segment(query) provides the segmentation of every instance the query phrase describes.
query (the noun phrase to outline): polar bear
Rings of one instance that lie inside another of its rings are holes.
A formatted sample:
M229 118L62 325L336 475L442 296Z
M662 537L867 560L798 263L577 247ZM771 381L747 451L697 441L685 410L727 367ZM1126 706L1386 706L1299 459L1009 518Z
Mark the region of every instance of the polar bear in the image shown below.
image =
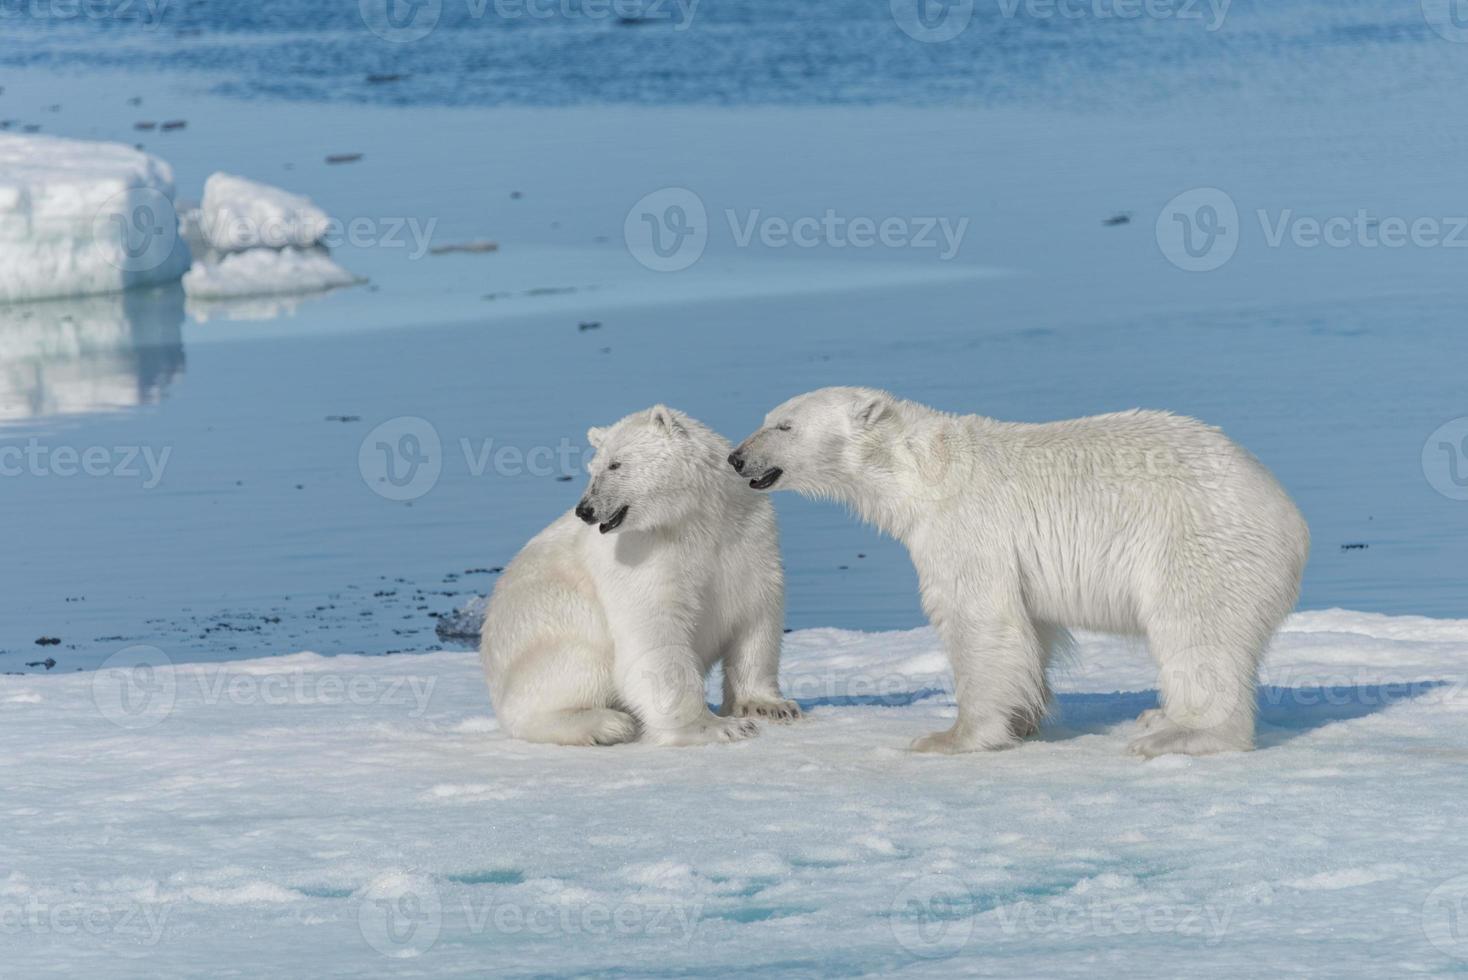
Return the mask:
M580 745L613 744L641 737L659 745L685 745L742 739L757 733L753 715L781 721L799 717L797 705L781 697L776 676L782 636L784 591L776 521L770 499L750 491L725 468L729 442L690 417L660 405L587 433L596 454L589 465L590 483L579 504L532 539L506 568L490 599L481 638L481 657L497 716L508 734L530 741ZM714 663L724 667L722 718L710 712L704 700L705 680Z
M1035 730L1050 700L1045 668L1072 628L1143 635L1159 668L1160 708L1145 713L1130 751L1146 757L1170 753L1199 754L1253 748L1258 663L1274 631L1295 604L1310 543L1307 526L1294 504L1263 464L1216 429L1170 413L1138 410L1046 424L1022 424L943 413L871 388L827 388L795 397L769 413L763 425L731 454L728 462L757 489L789 489L814 497L835 499L907 546L919 576L923 607L941 637L954 673L958 718L951 729L917 739L914 750L951 753L1007 747Z

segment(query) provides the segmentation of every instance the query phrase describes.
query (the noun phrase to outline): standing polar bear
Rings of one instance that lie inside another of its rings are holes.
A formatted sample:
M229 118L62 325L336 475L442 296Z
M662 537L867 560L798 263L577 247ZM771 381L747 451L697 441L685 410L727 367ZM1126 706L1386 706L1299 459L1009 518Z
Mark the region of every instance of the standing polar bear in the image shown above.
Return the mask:
M729 442L682 413L658 406L587 433L596 454L589 467L590 483L580 503L532 539L506 568L489 602L481 640L481 657L498 719L510 735L531 741L583 745L620 743L638 736L659 745L686 745L745 738L757 732L750 715L785 721L799 716L797 705L780 697L777 679L783 620L783 578L774 510L768 498L750 491L725 468ZM724 665L723 718L711 714L704 700L705 680L713 664Z
M1134 411L1046 424L1013 424L976 416L952 416L869 388L826 388L794 398L767 414L764 425L731 454L728 462L757 489L788 488L813 497L836 499L908 547L920 580L923 607L942 638L954 672L958 718L951 729L917 739L914 750L951 753L1002 748L1035 731L1050 699L1045 669L1070 627L1144 635L1160 670L1160 708L1145 713L1131 751L1149 757L1170 753L1200 754L1253 748L1258 663L1275 629L1294 606L1308 552L1309 530L1294 504L1263 465L1215 428L1164 412Z

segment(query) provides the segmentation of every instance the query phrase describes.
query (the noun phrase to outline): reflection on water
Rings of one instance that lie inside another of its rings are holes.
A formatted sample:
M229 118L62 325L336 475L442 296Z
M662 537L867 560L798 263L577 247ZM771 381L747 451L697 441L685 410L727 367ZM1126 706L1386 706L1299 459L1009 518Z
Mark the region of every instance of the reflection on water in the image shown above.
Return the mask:
M116 411L157 403L185 366L181 329L185 314L183 289L173 286L117 294L35 303L0 305L0 424L84 413Z

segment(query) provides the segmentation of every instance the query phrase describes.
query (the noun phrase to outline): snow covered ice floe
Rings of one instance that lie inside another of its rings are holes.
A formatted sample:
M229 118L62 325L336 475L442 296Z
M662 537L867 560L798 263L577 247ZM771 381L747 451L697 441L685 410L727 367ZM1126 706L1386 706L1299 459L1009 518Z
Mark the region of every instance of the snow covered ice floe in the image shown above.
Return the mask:
M362 281L333 261L323 242L333 222L329 215L306 198L281 189L228 174L216 173L207 179L202 206L184 210L181 231L193 248L196 262L182 280L192 312L196 309L206 318L213 313L209 304L258 297L300 295L356 284Z
M202 975L227 962L251 973L379 975L407 969L423 975L779 972L787 975L1220 976L1255 975L1271 957L1328 966L1331 974L1376 977L1463 969L1468 943L1453 917L1468 896L1468 842L1459 825L1468 785L1468 622L1382 617L1333 610L1295 615L1276 642L1261 688L1260 748L1255 753L1142 761L1124 754L1136 714L1155 704L1155 670L1139 645L1086 634L1074 664L1057 672L1058 712L1038 738L1003 753L949 757L907 754L910 738L949 724L955 714L945 659L931 629L869 635L825 628L787 635L783 683L807 717L739 744L691 749L571 749L509 741L498 730L474 653L366 657L302 654L221 664L169 664L145 647L119 653L111 669L67 676L0 676L0 737L4 737L0 894L5 965L16 974Z
M198 218L201 233L210 248L219 252L233 252L257 248L280 249L290 247L309 248L322 242L332 223L329 215L306 198L275 187L219 171L206 180Z
M107 293L138 286L176 281L189 266L190 252L178 234L172 170L167 163L151 155L120 144L0 133L0 301L30 300Z

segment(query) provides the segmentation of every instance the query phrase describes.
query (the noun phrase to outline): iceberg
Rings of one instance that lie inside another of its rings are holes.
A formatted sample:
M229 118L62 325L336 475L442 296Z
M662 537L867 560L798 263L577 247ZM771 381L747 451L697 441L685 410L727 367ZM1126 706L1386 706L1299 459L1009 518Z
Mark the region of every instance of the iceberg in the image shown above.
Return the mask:
M0 134L0 301L46 299L107 293L178 280L191 264L190 251L178 232L172 168L161 159L124 145L32 135Z

